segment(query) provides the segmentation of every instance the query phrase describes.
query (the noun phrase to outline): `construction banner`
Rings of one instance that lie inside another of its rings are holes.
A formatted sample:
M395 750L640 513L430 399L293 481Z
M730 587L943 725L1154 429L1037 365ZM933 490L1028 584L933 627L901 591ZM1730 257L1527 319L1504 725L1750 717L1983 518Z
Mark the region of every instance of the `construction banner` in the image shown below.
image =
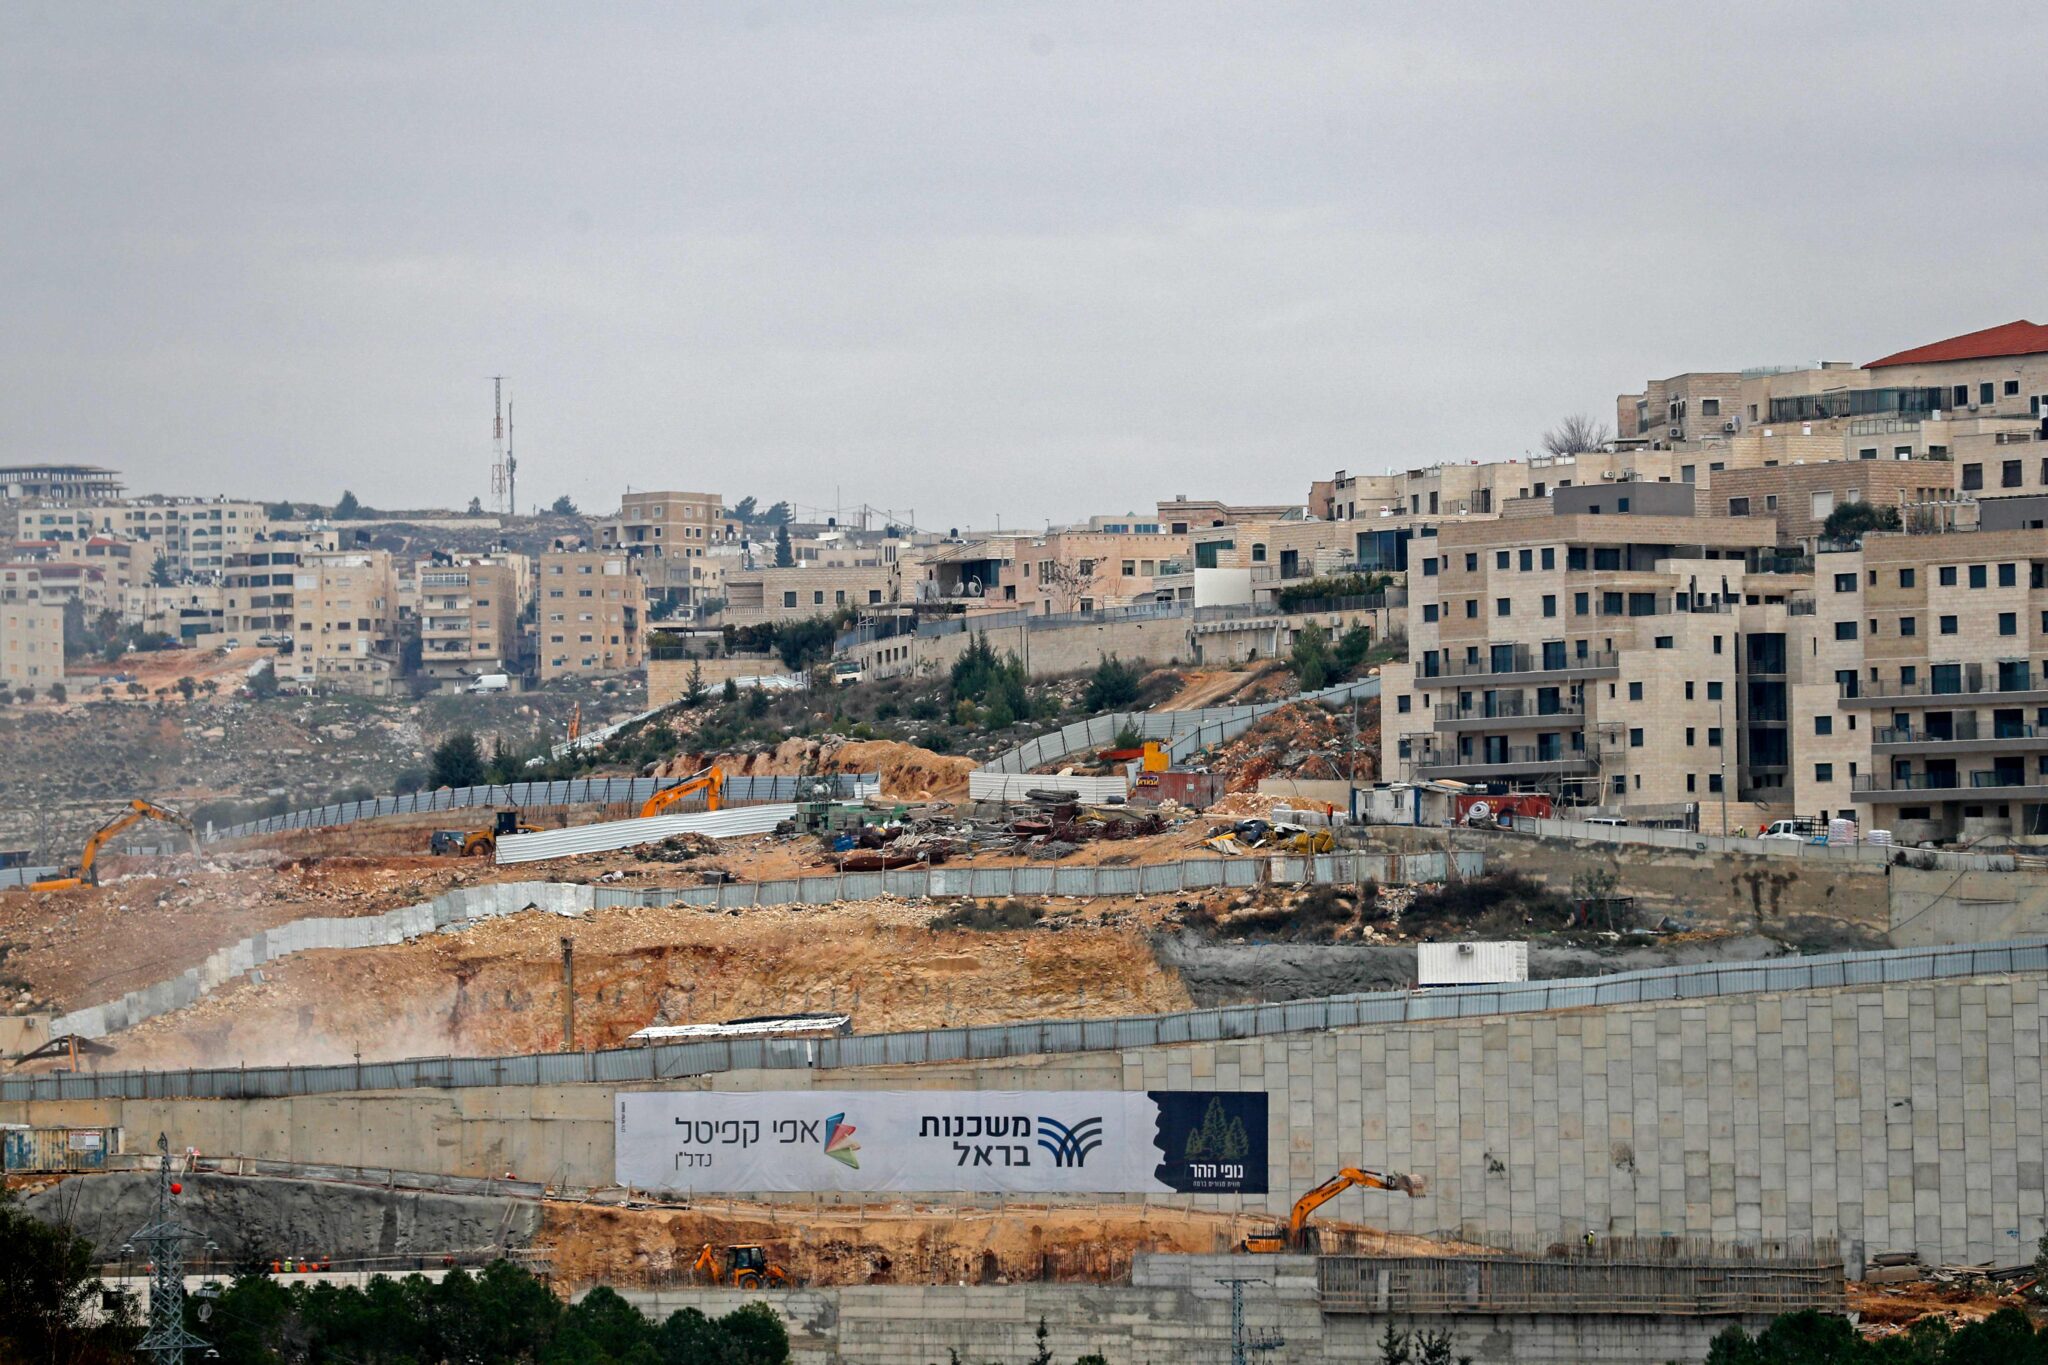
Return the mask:
M765 1192L1185 1193L1264 1194L1267 1189L1267 1095L1263 1092L1156 1091L799 1091L738 1093L622 1092L617 1095L615 1166L618 1182L640 1189L739 1194Z

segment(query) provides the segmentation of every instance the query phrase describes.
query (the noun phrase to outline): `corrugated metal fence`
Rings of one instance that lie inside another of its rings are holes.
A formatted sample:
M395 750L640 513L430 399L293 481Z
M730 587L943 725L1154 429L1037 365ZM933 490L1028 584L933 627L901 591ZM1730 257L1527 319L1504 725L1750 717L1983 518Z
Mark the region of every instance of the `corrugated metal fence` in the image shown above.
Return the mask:
M1241 733L1259 718L1297 700L1332 704L1377 696L1380 680L1369 677L1278 702L1187 710L1113 713L1075 722L993 758L984 765L984 771L1022 773L1087 749L1106 747L1128 729L1148 740L1169 740L1169 754L1178 760Z
M657 791L682 782L682 777L660 778L600 778L448 788L358 802L337 803L248 822L213 831L213 841L296 830L344 825L388 816L430 813L468 808L513 806L525 809L591 804L642 804ZM813 778L789 776L737 776L726 779L724 799L732 803L794 800L802 783L830 782L834 799L854 799L862 783L879 784L879 774L836 774Z
M974 770L969 773L969 796L975 800L1013 801L1024 799L1028 792L1039 789L1073 791L1083 802L1099 802L1126 796L1130 786L1129 779L1122 775L1110 777L1084 777Z
M1514 824L1515 832L1540 836L1705 852L1737 853L1838 864L1863 864L1881 866L1896 861L1955 871L2014 871L2020 863L2012 854L1957 853L1868 843L1821 845L1802 840L1723 837L1679 830L1599 824L1558 819L1517 818Z
M1115 1019L1053 1021L797 1041L753 1039L700 1041L647 1048L480 1058L433 1058L355 1065L53 1075L0 1078L0 1101L108 1098L252 1098L360 1090L591 1083L645 1083L745 1069L815 1069L971 1061L1211 1042L1373 1025L1953 978L2048 972L2048 941L2030 940L1997 944L1846 954L1755 964L1707 964L1561 981L1366 994Z
M13 867L0 870L0 889L19 887L44 878L54 876L59 869L52 867Z

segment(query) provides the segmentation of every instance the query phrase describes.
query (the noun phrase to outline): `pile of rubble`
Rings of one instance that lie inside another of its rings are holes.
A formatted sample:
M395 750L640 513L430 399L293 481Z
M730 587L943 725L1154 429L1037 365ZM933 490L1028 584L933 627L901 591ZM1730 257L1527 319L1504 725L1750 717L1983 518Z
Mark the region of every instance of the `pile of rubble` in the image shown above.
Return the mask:
M1360 709L1358 734L1353 734L1350 713L1339 715L1309 702L1285 706L1261 718L1240 736L1205 751L1195 762L1200 769L1226 774L1230 793L1253 791L1264 778L1277 774L1304 780L1376 780L1380 738L1377 701Z

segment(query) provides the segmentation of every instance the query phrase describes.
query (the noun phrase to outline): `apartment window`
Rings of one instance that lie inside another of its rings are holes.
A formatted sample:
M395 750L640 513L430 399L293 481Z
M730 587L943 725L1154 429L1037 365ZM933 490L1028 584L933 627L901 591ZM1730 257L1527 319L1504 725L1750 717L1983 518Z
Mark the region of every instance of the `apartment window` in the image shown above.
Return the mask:
M1545 594L1541 600L1541 613L1543 617L1548 618L1556 617L1557 611L1557 600L1555 595Z
M1829 715L1815 715L1814 720L1814 733L1819 736L1831 735L1833 731L1833 717Z
M1723 786L1723 781L1720 773L1711 773L1707 775L1708 785L1708 790L1710 794L1722 792Z
M1954 615L1941 615L1938 623L1939 633L1944 636L1954 635L1958 633L1958 618Z
M1732 517L1742 516L1746 518L1750 513L1750 499L1746 497L1728 499L1728 515Z
M1906 589L1913 588L1916 584L1916 574L1914 568L1903 568L1898 571L1899 587Z
M1831 782L1833 778L1833 765L1829 763L1816 763L1814 770L1814 778L1816 782Z
M1998 614L1998 635L2003 636L2013 636L2017 634L2016 623L2016 613L2010 612L2003 612Z
M783 592L783 606L786 608L795 608L797 605L797 592L793 590Z
M1855 592L1857 584L1854 573L1839 573L1834 575L1834 588L1838 593L1845 592Z
M1407 694L1400 694L1397 699L1397 713L1406 714L1411 711L1411 697Z
M1707 728L1707 746L1718 748L1722 746L1722 729L1718 726Z
M1690 485L1696 481L1696 465L1683 465L1680 470L1680 482Z
M1523 548L1518 553L1518 567L1521 572L1530 572L1533 567L1533 549Z
M1983 564L1968 565L1968 580L1970 589L1982 589L1986 587L1988 577L1987 566Z
M1541 568L1546 571L1554 570L1555 566L1555 547L1543 547L1540 552Z
M1994 384L1990 382L1982 382L1979 386L1979 405L1990 405L1995 401L1994 394Z
M1121 571L1123 576L1128 577L1136 576L1136 560L1123 560Z
M1466 619L1478 619L1478 599L1465 599L1464 606Z
M1695 684L1692 680L1687 680L1684 685L1684 695L1686 700L1690 701L1694 700L1695 694Z
M1712 637L1712 652L1717 655L1722 654L1723 644L1722 636L1718 634Z
M1574 597L1574 614L1581 616L1588 614L1590 607L1590 601L1588 592L1575 592Z
M1643 700L1644 694L1644 684L1640 681L1630 681L1629 686L1629 700L1633 702Z
M1504 597L1496 599L1496 617L1507 617L1511 615L1511 602L1509 598Z
M1654 647L1659 650L1670 650L1674 648L1674 636L1657 636L1654 642Z
M1251 547L1251 558L1253 563L1264 563L1267 559L1266 546L1262 543L1254 543Z
M1862 460L1869 460L1873 461L1877 458L1878 452L1877 448L1873 447L1859 448L1858 457Z
M1423 605L1423 620L1427 623L1432 623L1439 620L1439 610L1437 604L1431 603Z
M1940 586L1948 587L1957 586L1957 566L1941 566L1938 570L1938 582Z
M2013 459L2001 462L2001 488L2020 488L2023 482L2022 461Z
M1629 744L1631 748L1640 748L1644 746L1644 737L1645 731L1641 728L1630 728L1629 733Z
M1631 498L1623 496L1618 499L1618 511L1622 513L1626 513L1630 510L1631 504ZM1597 505L1593 510L1598 512Z
M1858 634L1857 623L1853 621L1837 621L1834 626L1834 638L1839 641L1855 640Z
M2017 565L2013 563L2000 563L1998 567L1998 586L2003 587L2015 587L2017 582L2016 573Z
M1434 556L1422 560L1422 572L1425 577L1438 576L1438 561Z
M1811 505L1811 517L1815 520L1825 520L1834 508L1834 496L1832 491L1817 491L1810 495Z
M1467 553L1465 556L1465 570L1468 572L1477 572L1478 566L1478 557L1477 553Z
M1900 682L1901 686L1909 687L1917 684L1917 666L1907 665L1900 668ZM1850 718L1852 730L1855 725L1855 716L1851 714ZM1852 689L1847 695L1853 696L1857 693Z
M1961 488L1966 491L1979 490L1983 488L1983 469L1980 463L1965 463L1962 467Z
M1691 747L1695 746L1696 734L1695 728L1690 726L1685 728L1685 743L1687 747Z
M824 601L824 594L823 590L815 590L813 596L813 605L823 605Z
M1584 571L1587 567L1587 551L1585 547L1567 547L1567 571Z
M1686 774L1686 790L1690 793L1696 792L1696 774L1690 772Z
M1708 397L1700 399L1700 416L1705 417L1716 417L1720 415L1720 399Z
M2017 396L2020 388L2019 381L2015 379L2008 379L2003 382L2003 395L2009 397Z
M1498 550L1496 554L1496 570L1508 570L1510 563L1510 553L1506 550Z
M1959 408L1966 406L1969 400L1969 386L1965 384L1957 384L1952 387L1952 406Z
M1917 618L1912 616L1900 616L1899 621L1899 634L1903 637L1915 637L1917 633Z

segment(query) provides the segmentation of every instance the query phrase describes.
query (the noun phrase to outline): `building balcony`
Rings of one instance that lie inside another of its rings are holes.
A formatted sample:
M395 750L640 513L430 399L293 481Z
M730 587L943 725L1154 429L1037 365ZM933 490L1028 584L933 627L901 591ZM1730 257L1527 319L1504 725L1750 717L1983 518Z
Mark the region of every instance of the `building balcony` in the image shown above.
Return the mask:
M1488 653L1475 662L1448 660L1439 675L1417 675L1416 684L1423 687L1454 687L1464 685L1464 680L1483 677L1501 680L1512 679L1523 685L1556 680L1572 680L1618 676L1618 655L1613 651L1595 651L1581 656L1543 655L1517 646L1511 656L1495 657Z
M2024 771L1979 769L1969 771L1860 776L1853 781L1852 799L1859 803L1882 804L1905 804L1938 800L2009 801L2048 801L2048 774L2030 778Z
M1972 752L2030 752L2048 747L2048 728L2029 723L1987 724L1970 717L1959 718L1948 731L1902 726L1881 727L1873 731L1872 749L1903 755Z
M2048 702L2048 677L2036 677L2030 669L2000 673L1995 669L1987 671L1981 665L1967 665L1957 675L1926 679L1912 684L1862 680L1853 686L1840 688L1839 704L1850 707L1912 708L1934 706L2016 705Z
M1481 702L1465 708L1439 707L1434 716L1434 730L1447 733L1537 728L1582 730L1586 719L1584 704L1558 703L1547 708L1518 698L1500 698L1490 704Z
M1468 757L1431 749L1420 752L1413 759L1416 777L1423 779L1487 780L1519 776L1587 776L1598 772L1598 749L1550 751L1531 746L1511 746L1488 754L1483 749Z

